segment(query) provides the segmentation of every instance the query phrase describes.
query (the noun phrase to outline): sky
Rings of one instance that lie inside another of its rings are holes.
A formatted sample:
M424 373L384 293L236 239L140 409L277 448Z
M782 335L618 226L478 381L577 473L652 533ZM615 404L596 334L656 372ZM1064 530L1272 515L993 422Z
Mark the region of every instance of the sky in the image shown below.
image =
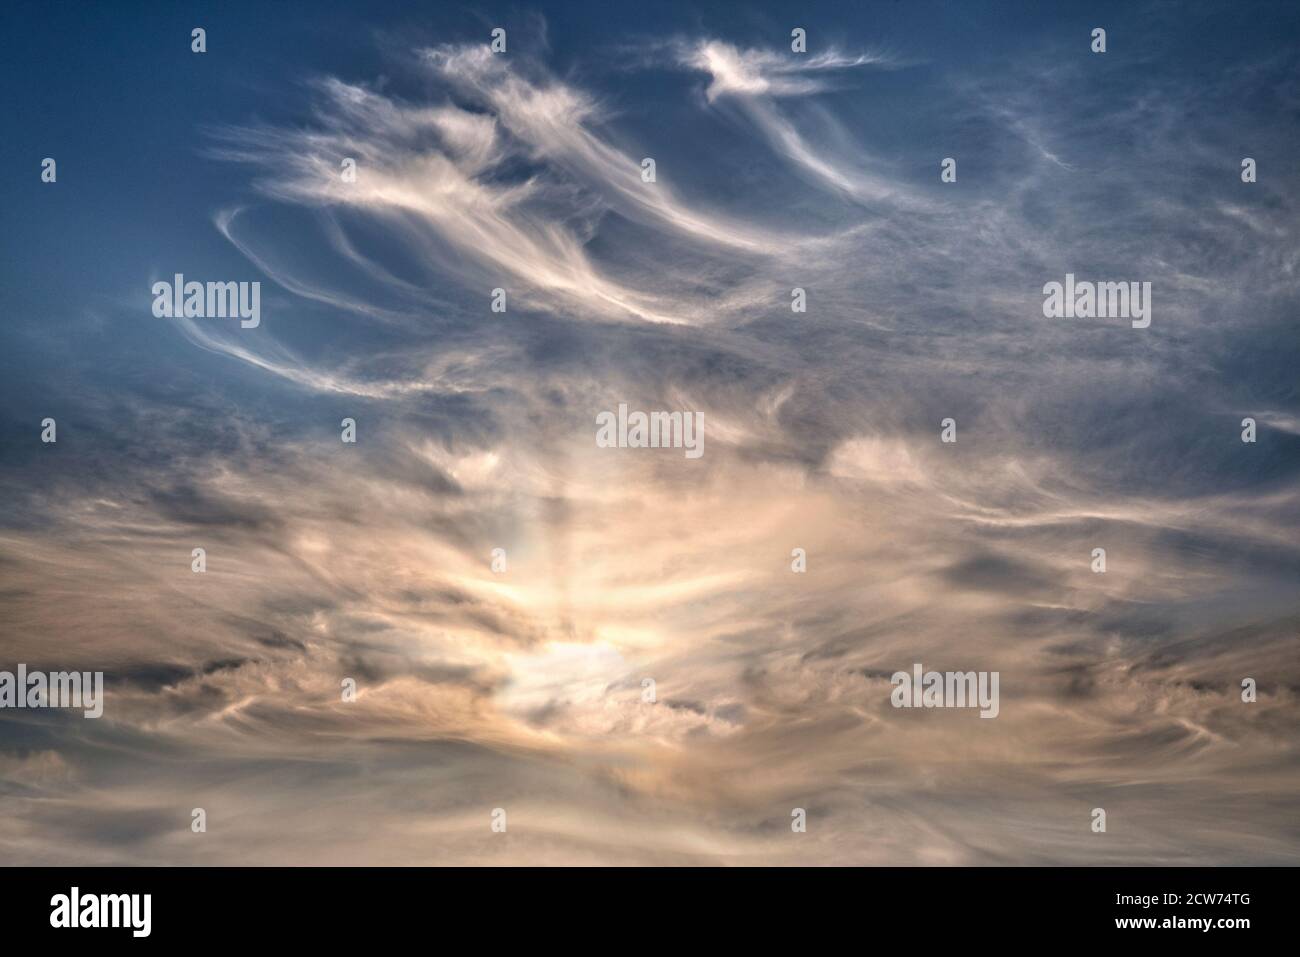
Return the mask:
M0 709L0 864L782 865L1300 864L1300 707L1300 242L1300 26L1293 3L433 4L319 3L6 3L0 64L3 228L0 237L0 669L104 672L103 717L65 708ZM894 674L914 668L999 674L999 710L894 707ZM1123 318L1045 317L1045 284L1077 281L1150 283L1148 328ZM260 282L260 320L154 315L154 283ZM601 447L596 418L619 407L697 416L704 449Z

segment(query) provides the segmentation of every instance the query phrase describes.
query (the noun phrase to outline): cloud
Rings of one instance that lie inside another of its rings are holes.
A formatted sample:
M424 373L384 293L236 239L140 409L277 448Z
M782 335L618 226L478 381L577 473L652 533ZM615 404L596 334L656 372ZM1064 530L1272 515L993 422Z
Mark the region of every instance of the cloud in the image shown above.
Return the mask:
M896 65L894 60L882 54L843 55L833 48L815 55L779 54L769 50L740 49L718 39L693 42L680 42L675 46L678 65L710 74L710 81L704 93L708 103L734 99L742 113L774 149L813 181L861 201L907 200L896 184L892 185L885 178L868 173L833 147L832 140L845 140L843 128L830 121L832 136L811 142L777 106L776 99L805 97L831 89L831 74L866 66L889 68Z
M705 94L710 102L726 96L801 96L827 89L831 81L828 74L864 66L889 67L895 62L884 54L868 53L848 56L832 48L817 54L781 54L769 50L743 49L719 40L706 40L692 43L682 42L676 53L681 64L709 74L711 79Z
M678 84L456 45L420 48L385 79L321 79L273 125L235 122L215 134L213 151L256 184L255 200L215 199L222 250L275 287L256 333L208 319L154 320L128 295L85 333L14 370L4 414L0 563L7 660L105 669L110 695L99 723L36 710L0 724L0 853L13 862L74 863L1295 863L1297 547L1295 176L1242 193L1214 141L1288 135L1233 106L1286 81L1278 65L1215 79L1122 71L1102 99L1069 68L1043 71L1038 47L993 72L965 62L921 74L905 93L871 89L876 55L768 53L704 36L671 45L673 71L707 75L703 101ZM1039 289L1066 274L1153 282L1153 326L1043 320ZM618 405L702 412L709 434L703 459L595 447L595 415ZM891 708L889 675L913 665L1001 672L1001 714ZM709 160L661 164L661 183L641 182L639 137L654 119ZM959 191L938 182L936 129L969 136ZM34 447L50 376L60 382L57 446ZM867 100L895 143L872 142L847 108ZM1106 806L1121 842L1096 842L1086 826L1091 807ZM205 806L220 840L190 841L188 810ZM509 844L487 830L492 807L509 808ZM790 841L791 808L809 810L810 832ZM1245 414L1262 426L1254 447L1237 437ZM1199 126L1177 121L1185 97L1198 104ZM487 309L495 286L509 289L507 313ZM357 420L357 444L339 441L343 416ZM208 572L190 571L191 548L207 549ZM1240 701L1245 676L1259 681L1259 702ZM792 287L806 289L808 312L790 311ZM952 416L959 441L939 441L940 420ZM1091 570L1093 548L1107 548L1107 573ZM359 160L355 184L339 176L346 156Z

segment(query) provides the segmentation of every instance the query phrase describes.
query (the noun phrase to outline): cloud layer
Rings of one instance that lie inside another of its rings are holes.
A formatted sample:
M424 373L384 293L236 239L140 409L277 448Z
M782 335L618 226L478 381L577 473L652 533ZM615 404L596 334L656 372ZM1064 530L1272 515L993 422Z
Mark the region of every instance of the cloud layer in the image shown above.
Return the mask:
M27 420L7 422L0 552L4 662L104 670L110 694L102 721L31 710L0 720L0 856L9 863L1295 864L1300 605L1296 176L1277 161L1250 187L1238 180L1239 142L1266 157L1297 145L1270 112L1300 104L1300 87L1284 59L1255 59L1210 78L1168 63L1133 76L1045 50L995 71L927 71L909 117L883 96L867 125L854 110L908 63L843 44L808 56L704 34L646 46L631 66L560 71L542 53L493 56L480 41L407 48L380 77L325 77L309 84L291 122L230 123L207 132L204 151L244 176L251 191L216 208L214 226L268 288L257 334L211 320L149 321L155 364L147 378L84 370L70 384L57 447L34 448ZM1001 715L892 709L889 675L912 666L1001 672ZM1041 318L1041 287L1066 275L1153 283L1153 324ZM594 446L595 416L620 404L704 414L706 456ZM705 165L638 127L655 108L710 134ZM962 131L958 183L938 182L944 146L897 147L907 124ZM189 832L192 807L207 809L209 833ZM1258 420L1258 443L1239 441L1243 416ZM358 443L339 442L341 418L357 420ZM495 807L508 809L508 834L488 830ZM808 833L791 833L791 808L807 809ZM1108 810L1108 834L1089 831L1094 807ZM1240 702L1244 677L1258 681L1259 701ZM956 418L958 442L939 442L945 417ZM206 574L189 571L195 546L208 553ZM791 312L792 288L807 291L807 313ZM492 289L507 290L507 312L489 310ZM793 548L807 550L808 572L791 572ZM1107 549L1107 573L1091 571L1093 548Z

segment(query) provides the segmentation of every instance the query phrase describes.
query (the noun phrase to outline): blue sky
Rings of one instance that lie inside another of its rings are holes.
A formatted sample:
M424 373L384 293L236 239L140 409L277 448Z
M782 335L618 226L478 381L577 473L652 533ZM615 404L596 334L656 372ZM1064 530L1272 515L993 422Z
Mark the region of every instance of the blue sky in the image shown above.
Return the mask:
M99 722L50 711L0 715L0 858L25 863L441 863L1293 863L1300 489L1297 21L1291 3L559 5L320 4L9 5L0 77L6 94L0 430L0 665L104 670L110 698ZM1001 673L1000 715L892 709L889 675L914 664ZM595 447L595 416L620 405L702 415L706 454ZM193 281L261 282L261 323L154 317L151 286L179 272ZM1043 318L1043 286L1065 279L1152 283L1152 320ZM511 810L509 842L486 828L493 807ZM1088 828L1097 806L1109 809L1112 841ZM187 822L201 805L214 825L196 841ZM793 807L809 810L809 832L791 837ZM508 30L505 56L486 50L496 26ZM807 29L808 53L790 53L791 28ZM191 28L207 30L207 53L190 52ZM58 421L58 443L39 441L44 417ZM336 175L347 156L359 159L355 184ZM1258 681L1259 701L1240 701L1242 678ZM344 417L357 421L358 443L339 441ZM42 158L57 159L57 182L40 181ZM208 571L192 573L191 548L206 549Z

